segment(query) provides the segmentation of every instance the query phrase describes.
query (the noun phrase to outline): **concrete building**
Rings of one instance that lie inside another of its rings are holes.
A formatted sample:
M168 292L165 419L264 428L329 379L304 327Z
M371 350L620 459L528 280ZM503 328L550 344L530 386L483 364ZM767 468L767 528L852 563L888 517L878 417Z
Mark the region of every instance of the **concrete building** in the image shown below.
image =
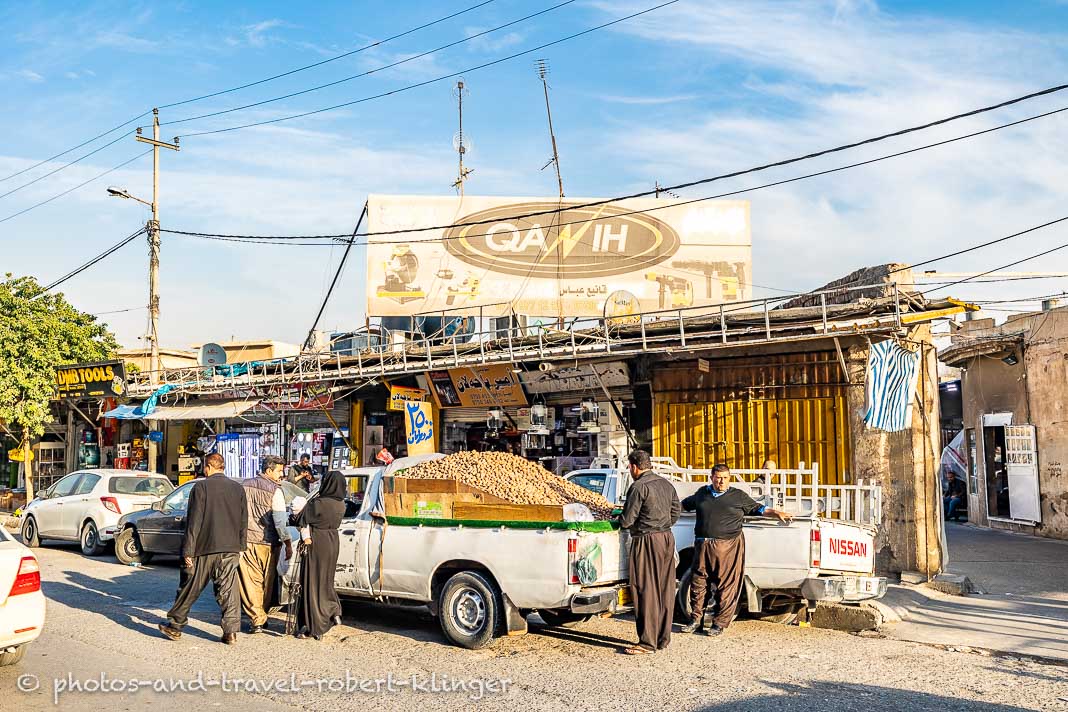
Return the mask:
M1068 539L1068 349L1068 308L1054 308L1039 312L1015 316L996 326L993 319L966 320L953 336L952 343L938 354L943 363L960 368L966 450L968 457L968 511L970 521L981 526L1017 530L1053 538Z

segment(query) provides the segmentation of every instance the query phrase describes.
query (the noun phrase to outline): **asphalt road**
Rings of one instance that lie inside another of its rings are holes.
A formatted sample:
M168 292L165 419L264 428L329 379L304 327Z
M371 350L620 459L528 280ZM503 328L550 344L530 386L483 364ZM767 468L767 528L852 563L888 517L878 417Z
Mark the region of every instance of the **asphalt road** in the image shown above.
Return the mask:
M1009 712L1015 710L1068 710L1068 667L941 650L921 644L740 620L720 639L677 634L667 652L631 658L617 651L635 638L632 621L596 619L575 630L534 628L529 635L500 640L491 648L473 652L446 645L434 620L423 611L347 603L345 621L321 642L300 641L273 633L240 637L235 648L218 644L218 614L209 590L200 600L184 637L176 643L161 638L155 627L172 601L177 581L176 564L166 561L139 569L121 566L109 555L87 560L71 545L39 550L48 605L46 629L19 666L0 669L0 697L7 709L40 710L96 710L225 708L229 712L293 709L339 710L367 704L376 708L421 711L469 709L538 711L663 709L723 711L740 709L809 712L816 710L962 710L976 712Z

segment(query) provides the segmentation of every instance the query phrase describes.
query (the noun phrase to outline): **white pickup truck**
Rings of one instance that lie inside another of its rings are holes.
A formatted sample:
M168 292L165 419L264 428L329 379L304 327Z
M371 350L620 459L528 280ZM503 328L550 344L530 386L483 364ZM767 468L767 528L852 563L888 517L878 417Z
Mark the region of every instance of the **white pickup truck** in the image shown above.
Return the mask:
M875 537L881 514L881 488L860 482L853 485L820 485L817 466L792 470L732 470L733 486L747 491L754 499L796 515L789 524L762 518L746 519L745 586L742 606L750 615L785 622L793 620L806 603L811 607L819 601L856 602L885 595L887 579L875 576ZM685 512L673 529L679 556L677 608L683 618L690 619L689 587L694 537L694 514ZM609 466L568 472L566 479L600 493L613 502L621 505L631 481L628 471ZM681 500L707 484L712 471L682 468L667 458L654 458L654 471L673 481Z
M383 502L383 478L397 474L427 457L398 459L387 468L341 470L342 474L361 481L362 497L352 499L340 528L340 553L334 581L339 595L397 604L427 605L437 618L446 637L456 645L473 649L487 646L496 636L521 634L527 631L526 615L536 611L548 625L566 624L627 606L626 555L623 535L612 522L504 522L386 517Z

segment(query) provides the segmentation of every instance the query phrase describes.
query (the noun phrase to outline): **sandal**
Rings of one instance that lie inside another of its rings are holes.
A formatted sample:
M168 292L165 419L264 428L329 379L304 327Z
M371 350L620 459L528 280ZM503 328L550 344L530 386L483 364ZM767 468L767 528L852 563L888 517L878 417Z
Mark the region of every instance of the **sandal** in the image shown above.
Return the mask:
M639 645L626 648L621 652L627 655L635 655L652 654L654 651L643 647Z

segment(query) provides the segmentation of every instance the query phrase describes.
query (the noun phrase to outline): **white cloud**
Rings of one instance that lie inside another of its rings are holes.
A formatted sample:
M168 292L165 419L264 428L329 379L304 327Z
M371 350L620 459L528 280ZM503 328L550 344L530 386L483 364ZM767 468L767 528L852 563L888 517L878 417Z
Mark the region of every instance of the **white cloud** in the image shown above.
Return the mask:
M245 40L250 46L257 47L263 47L271 38L267 33L271 30L280 27L286 27L287 23L279 19L269 19L250 25L245 26L243 29L245 33Z
M525 37L519 32L508 32L501 35L490 33L472 39L466 43L470 50L491 53L495 53L520 44ZM489 28L473 27L466 27L465 32L466 36L470 38L474 35L484 32Z
M630 105L663 105L691 101L699 97L695 94L688 94L684 95L660 96L633 96L611 95L597 95L596 98L601 101Z
M15 73L20 77L28 81L36 83L44 81L44 77L36 71L24 68L16 71Z

